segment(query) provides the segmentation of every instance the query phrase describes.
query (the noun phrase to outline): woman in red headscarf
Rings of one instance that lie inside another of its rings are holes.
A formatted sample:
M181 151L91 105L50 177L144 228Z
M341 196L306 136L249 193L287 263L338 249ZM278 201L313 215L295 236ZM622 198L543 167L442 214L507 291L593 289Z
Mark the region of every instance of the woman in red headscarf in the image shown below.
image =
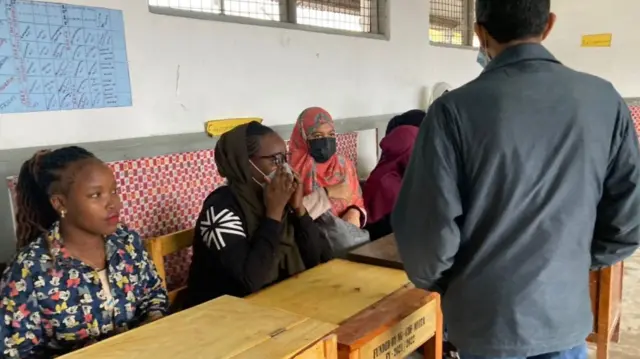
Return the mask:
M380 238L393 232L390 223L390 216L401 187L403 175L408 164L419 129L417 126L403 125L394 129L384 137L380 145L382 152L381 159L367 180L364 186L364 201L368 214L368 220L365 228L369 231L372 240Z
M298 118L293 130L289 144L289 149L291 156L291 166L299 174L302 181L305 196L324 189L329 194L330 208L333 214L359 227L365 223L366 219L364 204L356 170L354 164L348 159L337 153L336 134L333 119L327 111L318 107L312 107L303 111ZM337 198L332 197L332 191L337 185L346 188L346 193Z

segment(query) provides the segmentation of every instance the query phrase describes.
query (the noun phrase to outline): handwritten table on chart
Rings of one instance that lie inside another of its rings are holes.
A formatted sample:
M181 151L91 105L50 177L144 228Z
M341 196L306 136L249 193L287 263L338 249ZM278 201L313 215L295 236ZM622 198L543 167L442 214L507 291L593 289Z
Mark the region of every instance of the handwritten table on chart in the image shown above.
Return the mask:
M132 101L124 31L123 13L118 10L21 0L0 0L0 113L14 113L131 106Z

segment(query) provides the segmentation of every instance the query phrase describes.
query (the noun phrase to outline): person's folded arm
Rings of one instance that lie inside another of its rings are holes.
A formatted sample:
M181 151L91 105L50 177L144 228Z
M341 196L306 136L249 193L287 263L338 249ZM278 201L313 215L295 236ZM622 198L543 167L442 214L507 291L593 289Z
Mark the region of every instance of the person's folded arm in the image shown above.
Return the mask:
M281 236L281 222L267 217L262 218L253 233L248 233L247 223L242 211L232 198L224 192L216 195L203 209L196 224L196 234L194 240L203 242L205 248L198 246L205 254L209 261L218 262L227 273L242 289L247 294L253 293L268 284L270 274L277 264L277 250ZM211 278L215 278L216 273L211 273Z
M229 269L231 276L241 284L244 290L248 293L253 293L262 288L268 283L268 277L273 268L277 265L277 251L278 245L281 235L281 223L272 219L264 217L255 232L250 237L233 239L234 234L225 234L224 238L228 240L229 245L218 250L223 266Z
M602 196L598 205L591 250L592 260L592 269L598 269L613 265L631 256L640 244L640 152L637 136L629 109L622 99L620 99L617 122L612 143L612 154L603 188Z
M365 208L364 200L356 167L351 161L347 159L346 161L347 177L352 184L354 191L353 203L351 203L348 209L349 210L353 209L358 211L360 215L360 227L364 227L367 221L367 212Z
M400 254L409 278L419 288L440 292L444 291L443 274L452 267L454 258L460 245L460 230L456 221L463 216L459 188L461 172L460 145L455 115L438 99L430 108L422 124L409 165L405 173L402 186L392 216L392 225Z

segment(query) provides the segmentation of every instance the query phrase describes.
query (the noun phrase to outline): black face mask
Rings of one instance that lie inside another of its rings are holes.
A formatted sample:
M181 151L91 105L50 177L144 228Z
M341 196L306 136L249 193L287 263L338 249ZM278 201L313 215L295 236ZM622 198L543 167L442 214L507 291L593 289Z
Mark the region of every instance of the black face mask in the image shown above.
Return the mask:
M327 137L323 138L320 138L309 140L309 144L310 154L316 162L320 163L324 163L328 161L336 152L337 146L335 137Z

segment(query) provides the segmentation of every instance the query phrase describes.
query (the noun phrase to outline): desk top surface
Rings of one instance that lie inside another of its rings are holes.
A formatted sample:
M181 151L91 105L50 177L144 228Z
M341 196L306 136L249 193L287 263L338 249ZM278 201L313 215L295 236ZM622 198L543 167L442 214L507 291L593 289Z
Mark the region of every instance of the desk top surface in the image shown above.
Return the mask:
M280 310L254 305L243 299L225 296L122 334L64 356L64 359L86 358L99 359L115 358L160 359L168 358L246 359L257 358L280 359L289 358L324 338L334 330L337 326Z
M250 296L249 301L260 305L278 308L308 317L335 324L339 324L408 284L409 281L404 271L359 263L344 260L336 259L302 273Z
M391 234L372 242L365 244L350 252L348 256L349 259L357 262L398 269L403 269L403 264L398 251L395 236Z

